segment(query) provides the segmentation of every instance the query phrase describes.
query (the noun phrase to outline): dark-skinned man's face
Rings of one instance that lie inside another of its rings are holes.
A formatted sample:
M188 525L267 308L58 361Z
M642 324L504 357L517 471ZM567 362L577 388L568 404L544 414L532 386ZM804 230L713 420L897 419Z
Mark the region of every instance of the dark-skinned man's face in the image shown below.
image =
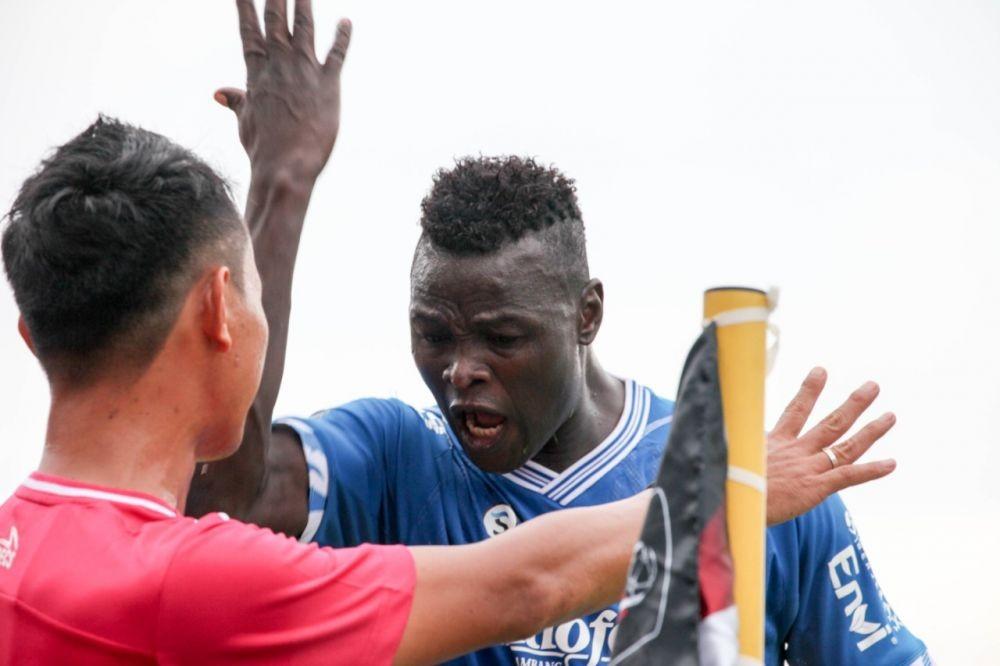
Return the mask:
M498 473L512 471L537 454L569 417L579 401L583 371L579 332L578 298L573 295L562 268L537 235L529 235L488 255L457 256L435 248L424 239L418 246L411 275L411 350L418 369L471 460L483 470Z

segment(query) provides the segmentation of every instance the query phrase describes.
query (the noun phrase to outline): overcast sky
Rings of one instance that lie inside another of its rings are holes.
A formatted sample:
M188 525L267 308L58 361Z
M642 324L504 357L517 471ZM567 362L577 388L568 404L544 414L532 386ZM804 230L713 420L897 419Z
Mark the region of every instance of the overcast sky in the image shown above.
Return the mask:
M434 170L465 154L518 153L555 164L576 180L588 232L592 272L606 283L606 318L596 346L604 366L672 397L686 350L698 333L702 290L715 285L780 286L781 355L767 385L770 424L812 364L827 366L831 379L821 404L824 414L867 378L884 387L871 416L893 409L900 423L877 451L898 458L900 468L885 481L845 493L883 588L902 619L944 664L986 663L1000 651L994 608L1000 501L995 479L1000 458L993 420L1000 412L998 344L1000 217L1000 4L959 0L698 2L410 1L320 1L315 9L318 43L327 48L338 16L351 16L356 29L345 69L342 135L313 199L298 264L286 376L277 412L299 415L361 396L398 396L421 405L432 402L409 358L406 311L409 261L418 230L419 203ZM46 152L82 129L101 111L157 131L197 151L232 180L242 199L249 172L231 115L210 99L215 86L241 84L243 70L234 6L229 0L38 2L4 2L0 32L0 205L9 206L19 185ZM43 376L16 334L16 309L6 284L0 291L0 496L6 496L39 461L48 399Z

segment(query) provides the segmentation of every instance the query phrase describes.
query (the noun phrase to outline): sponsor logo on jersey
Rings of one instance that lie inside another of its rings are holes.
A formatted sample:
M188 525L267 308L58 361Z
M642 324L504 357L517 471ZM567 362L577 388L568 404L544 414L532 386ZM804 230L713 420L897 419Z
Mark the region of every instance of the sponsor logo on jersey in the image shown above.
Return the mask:
M7 538L0 538L0 568L9 570L11 568L18 550L18 532L16 526L12 525Z
M518 522L517 517L512 507L506 504L499 504L492 507L484 514L483 521L484 526L489 537L496 536L516 526Z
M609 653L617 630L617 612L612 607L587 618L573 620L544 630L536 636L509 644L517 666L596 666L610 661Z
M881 641L891 636L890 641L895 644L898 640L894 635L901 628L897 617L889 605L876 581L866 554L861 544L855 527L849 513L845 511L845 522L855 542L836 554L828 563L828 570L832 586L837 598L847 603L843 607L844 615L850 619L849 632L856 635L856 645L859 651L864 652ZM870 600L866 600L861 587L856 577L861 573L862 563L875 586L885 618L884 622L869 620L868 613Z
M446 426L442 417L435 413L430 411L423 411L421 413L425 426L431 431L438 435L444 435L446 432Z

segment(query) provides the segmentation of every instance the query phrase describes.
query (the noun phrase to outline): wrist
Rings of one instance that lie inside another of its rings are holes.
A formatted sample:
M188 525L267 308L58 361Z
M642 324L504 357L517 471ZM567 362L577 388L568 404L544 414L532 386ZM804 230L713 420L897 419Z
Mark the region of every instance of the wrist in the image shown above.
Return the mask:
M308 195L314 187L319 171L307 168L304 163L297 161L290 161L278 163L270 161L262 165L251 164L251 189L274 191L288 195L303 194Z

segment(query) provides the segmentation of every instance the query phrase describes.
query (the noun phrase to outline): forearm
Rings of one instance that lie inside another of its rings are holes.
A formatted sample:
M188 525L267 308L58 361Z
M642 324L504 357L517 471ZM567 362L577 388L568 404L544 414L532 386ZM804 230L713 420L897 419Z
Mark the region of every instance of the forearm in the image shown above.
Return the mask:
M544 598L549 603L537 604L545 610L546 616L537 618L544 628L575 618L621 600L634 546L638 540L652 493L646 491L634 497L614 503L592 507L553 512L528 522L507 534L505 540L496 540L496 545L504 550L498 557L531 578L526 582L528 593Z
M273 411L282 380L287 342L292 280L301 233L314 179L295 175L290 169L254 168L245 216L253 246L262 289L262 304L269 328L269 338L260 387L246 419L244 435L240 449L231 457L199 468L193 480L187 511L191 515L200 515L213 510L220 510L240 519L248 520L255 501L262 495L268 474L268 449Z
M627 500L595 507L558 511L539 517L495 538L469 546L447 547L416 547L412 549L417 569L417 586L410 618L397 656L397 663L413 664L434 663L483 647L521 639L548 627L614 603L622 597L633 548L639 536L650 498L648 491Z

